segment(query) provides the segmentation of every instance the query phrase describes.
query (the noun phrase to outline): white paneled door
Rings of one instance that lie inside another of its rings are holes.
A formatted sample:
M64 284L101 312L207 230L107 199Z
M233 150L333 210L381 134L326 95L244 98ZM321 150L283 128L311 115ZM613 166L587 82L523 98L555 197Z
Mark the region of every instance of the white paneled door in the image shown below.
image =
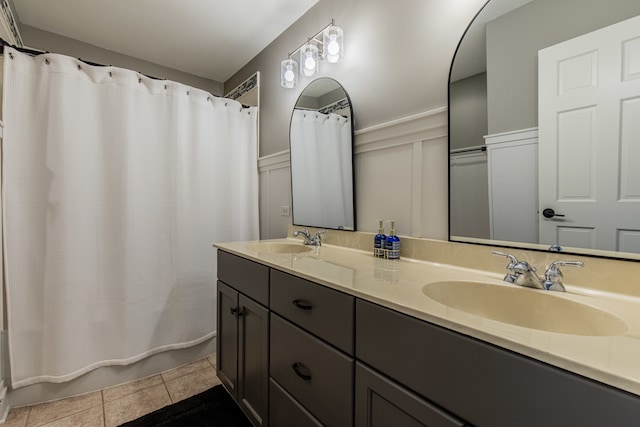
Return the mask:
M566 246L640 253L640 16L550 47L539 51L539 221L540 243Z

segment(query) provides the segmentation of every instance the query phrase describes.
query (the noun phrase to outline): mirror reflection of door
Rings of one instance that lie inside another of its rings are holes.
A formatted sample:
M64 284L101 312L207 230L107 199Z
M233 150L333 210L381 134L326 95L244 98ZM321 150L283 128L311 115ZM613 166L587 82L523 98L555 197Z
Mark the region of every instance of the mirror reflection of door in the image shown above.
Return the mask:
M640 169L636 166L640 155L640 17L636 17L550 47L539 51L539 221L540 243L574 247L640 253Z

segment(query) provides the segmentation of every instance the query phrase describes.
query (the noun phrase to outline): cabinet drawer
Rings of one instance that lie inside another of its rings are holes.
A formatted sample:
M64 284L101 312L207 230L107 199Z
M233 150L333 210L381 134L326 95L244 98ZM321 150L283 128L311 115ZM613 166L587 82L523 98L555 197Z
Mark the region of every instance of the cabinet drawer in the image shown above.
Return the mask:
M217 264L217 274L219 280L229 285L263 305L268 307L269 297L269 269L268 267L218 249Z
M270 383L270 425L273 427L284 427L288 426L303 427L322 427L322 424L296 401L279 385L271 378Z
M270 358L270 376L275 380L323 424L329 426L351 426L353 419L353 391L354 363L353 359L316 338L277 315L271 313L270 329L271 333Z
M353 355L354 305L354 297L340 292L276 270L271 270L271 286L270 291L271 309L306 330L334 345L349 354Z

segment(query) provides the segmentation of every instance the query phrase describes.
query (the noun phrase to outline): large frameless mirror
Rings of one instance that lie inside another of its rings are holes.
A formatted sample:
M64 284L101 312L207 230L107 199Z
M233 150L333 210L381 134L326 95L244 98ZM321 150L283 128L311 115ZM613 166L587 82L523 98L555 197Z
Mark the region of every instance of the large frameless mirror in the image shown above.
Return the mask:
M451 67L449 87L450 132L450 240L632 259L640 259L640 61L640 1L629 0L490 0L479 13L462 38Z
M345 90L336 80L329 78L320 78L310 83L303 91L296 102L292 115L290 127L290 147L292 182L293 225L345 230L355 230L354 178L353 165L353 114L350 100Z

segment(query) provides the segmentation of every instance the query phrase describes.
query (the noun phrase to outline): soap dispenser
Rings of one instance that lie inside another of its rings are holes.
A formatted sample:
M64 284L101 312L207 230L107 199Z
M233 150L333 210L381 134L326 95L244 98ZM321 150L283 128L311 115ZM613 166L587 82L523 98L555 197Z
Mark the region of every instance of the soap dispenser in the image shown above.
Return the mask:
M395 222L394 220L391 220L391 228L389 236L388 235L386 239L385 250L385 254L386 258L392 260L396 260L400 258L400 238L396 235Z
M378 234L374 238L374 256L379 257L384 257L385 255L386 241L387 237L384 233L383 220L379 220L379 227Z

